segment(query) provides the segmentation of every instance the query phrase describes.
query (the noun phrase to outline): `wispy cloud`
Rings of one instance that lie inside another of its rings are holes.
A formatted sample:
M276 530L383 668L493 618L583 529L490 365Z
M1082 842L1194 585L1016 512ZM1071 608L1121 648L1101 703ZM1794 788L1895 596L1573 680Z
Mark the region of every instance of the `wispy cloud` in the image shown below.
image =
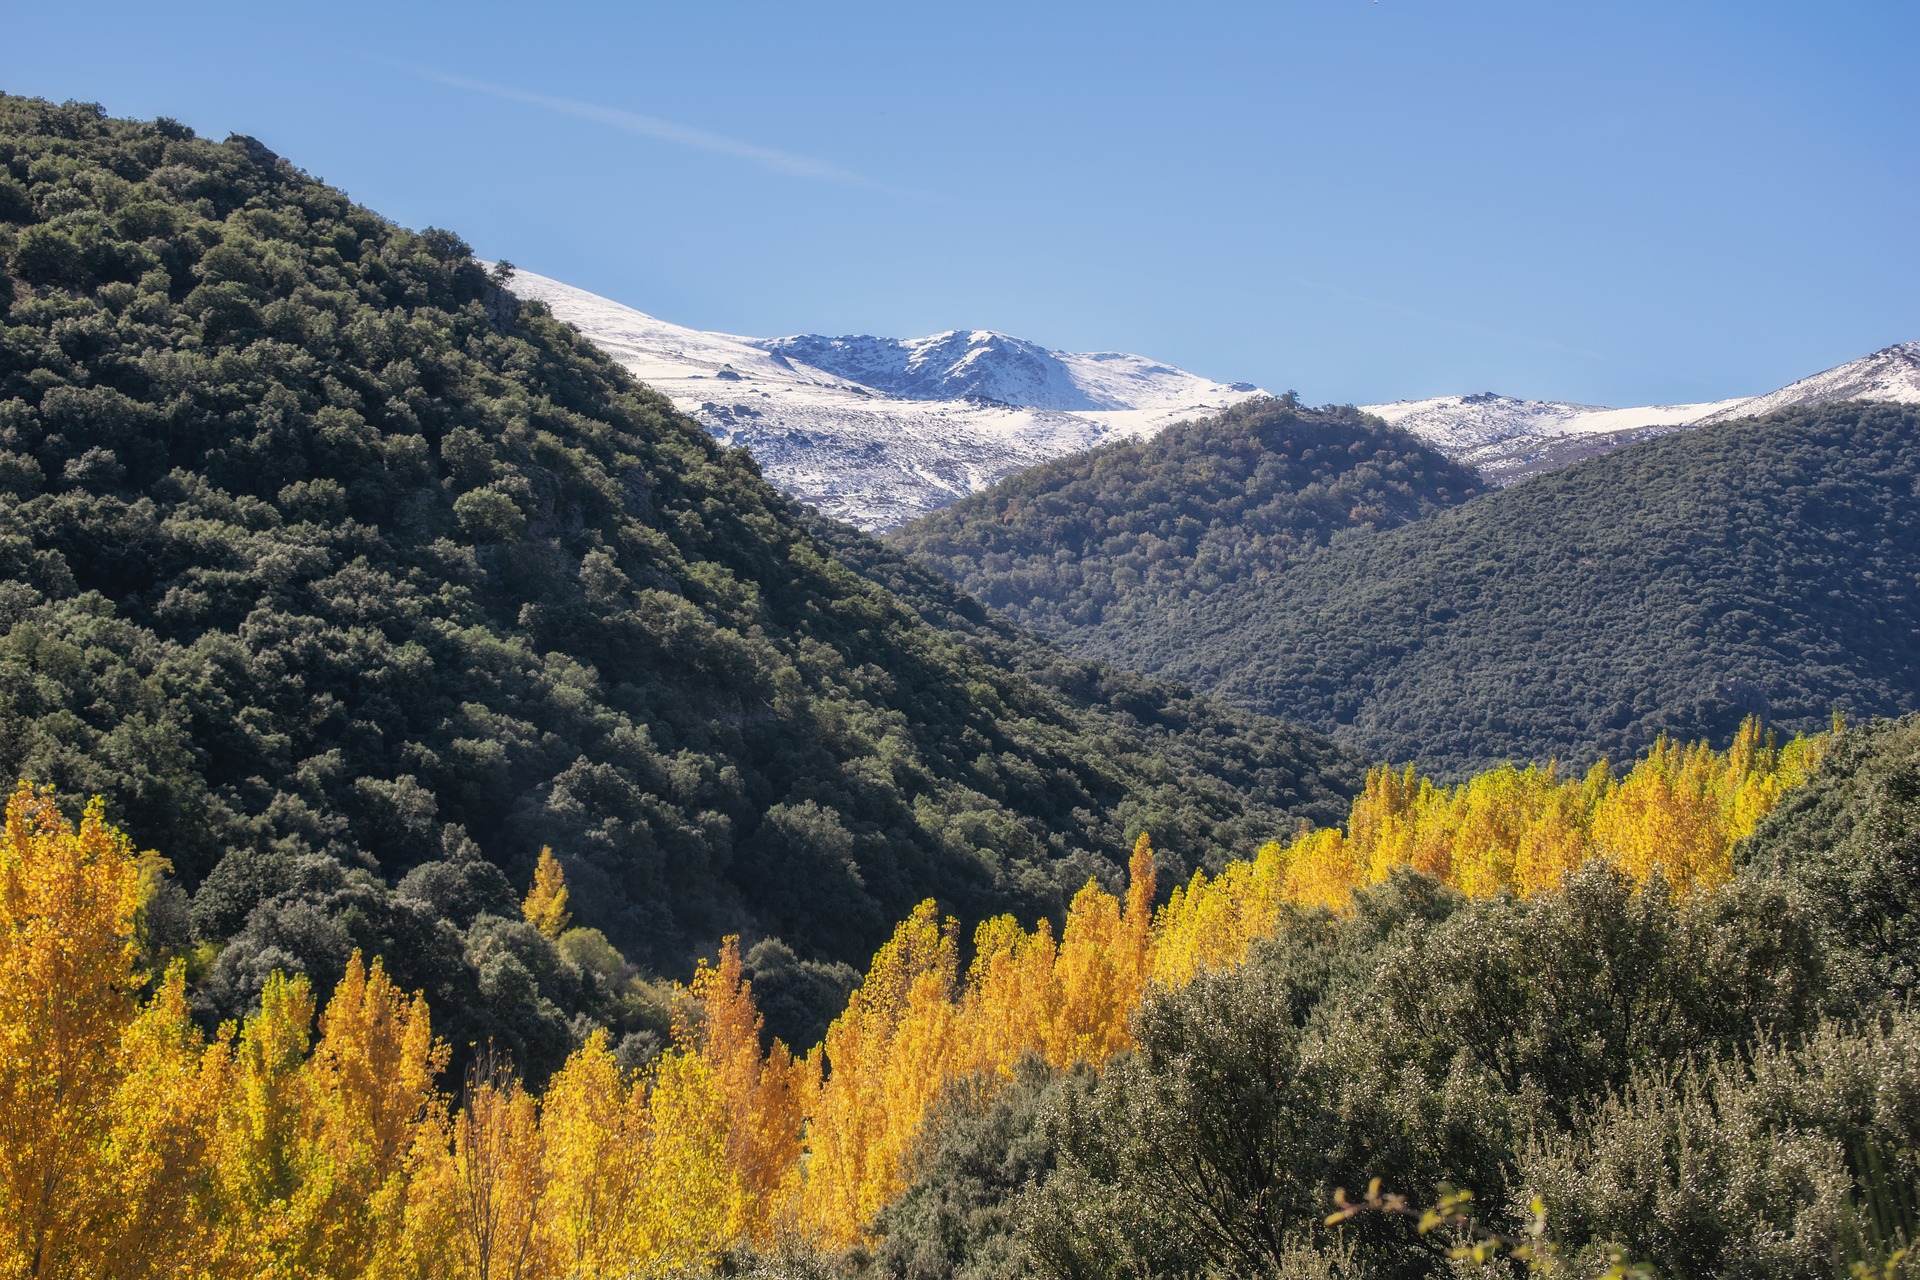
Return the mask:
M762 146L654 116L455 75L424 67L411 67L416 74L449 87L482 94L614 128L643 137L736 158L775 173L916 198L918 193L901 190L827 162Z

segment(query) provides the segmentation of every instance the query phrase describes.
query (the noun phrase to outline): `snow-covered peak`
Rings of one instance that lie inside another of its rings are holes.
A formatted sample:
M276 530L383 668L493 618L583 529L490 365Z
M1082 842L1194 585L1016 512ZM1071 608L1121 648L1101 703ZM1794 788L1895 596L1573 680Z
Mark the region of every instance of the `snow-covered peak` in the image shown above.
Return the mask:
M1705 422L1765 414L1789 408L1818 405L1849 400L1871 400L1920 405L1920 340L1891 345L1871 354L1799 380L1779 390L1738 402L1733 410L1722 409L1699 420Z
M1095 399L1077 384L1057 354L1029 341L985 330L955 330L917 339L850 336L799 335L760 342L765 349L862 384L892 397L918 401L982 399L1018 406L1066 410L1133 408L1130 404L1106 403Z
M869 530L885 529L981 489L1011 472L1118 437L1151 434L1176 421L1205 416L1261 392L1249 383L1218 383L1135 354L1062 352L992 331L952 331L919 339L799 337L760 339L688 329L535 273L516 270L508 286L522 298L536 299L728 444L749 448L769 480L793 496Z
M1440 451L1476 467L1497 484L1507 484L1656 434L1802 407L1854 399L1920 403L1920 342L1903 342L1763 395L1694 404L1646 406L1618 409L1563 402L1525 400L1484 393L1361 406L1365 410L1424 439Z
M900 399L917 400L982 399L1015 406L1070 411L1131 410L1190 405L1199 400L1253 391L1251 384L1218 384L1168 365L1123 353L1071 353L1048 349L1030 341L990 330L954 330L914 339L808 334L761 341L755 345Z

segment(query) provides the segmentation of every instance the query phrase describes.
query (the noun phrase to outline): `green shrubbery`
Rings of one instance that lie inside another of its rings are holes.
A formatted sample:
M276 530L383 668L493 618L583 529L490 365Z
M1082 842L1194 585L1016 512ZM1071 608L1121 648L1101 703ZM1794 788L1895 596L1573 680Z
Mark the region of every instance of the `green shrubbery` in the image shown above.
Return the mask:
M1465 500L1486 487L1476 472L1453 463L1407 434L1346 408L1305 409L1290 395L1246 402L1211 418L1176 425L1150 439L1124 439L1026 470L887 535L888 545L923 560L961 587L1025 625L1071 637L1098 626L1124 629L1192 596L1237 583L1262 581L1340 531L1391 527Z
M1884 943L1920 913L1920 851L1907 839L1920 821L1920 794L1897 783L1920 767L1920 721L1850 731L1815 783L1764 823L1740 878L1715 894L1678 906L1596 864L1542 898L1467 900L1407 873L1365 894L1350 917L1296 911L1247 966L1151 996L1138 1018L1138 1051L1113 1060L1097 1081L1030 1073L986 1105L955 1101L960 1117L941 1129L915 1185L889 1214L875 1264L884 1275L935 1275L930 1257L966 1275L1441 1275L1453 1237L1382 1214L1326 1225L1335 1188L1363 1189L1374 1178L1422 1203L1445 1185L1471 1187L1484 1225L1517 1233L1540 1196L1553 1243L1577 1274L1599 1274L1617 1252L1669 1277L1835 1276L1853 1259L1881 1263L1916 1222L1912 1188L1920 1183L1920 1017L1907 1004L1906 972L1882 964ZM1836 865L1867 869L1873 906L1842 914Z
M1094 691L1039 684L940 630L840 562L741 452L725 450L536 305L519 305L450 232L398 229L243 137L216 145L175 124L110 121L93 107L0 97L0 770L51 781L70 799L98 791L137 841L166 851L195 901L191 927L214 958L197 995L212 1013L240 1013L272 967L307 972L326 990L356 945L428 995L456 1042L491 1036L537 1075L592 1022L658 1035L593 968L519 932L502 884L523 888L543 844L564 860L579 920L639 962L678 975L725 931L783 936L808 968L790 988L789 1028L817 1025L843 983L835 963L865 960L899 915L931 893L965 914L1055 912L1088 875L1108 876L1146 822L1181 862L1210 858L1307 814L1331 818L1358 779L1352 760L1326 743L1156 687L1119 710ZM1253 787L1208 776L1223 773L1256 769Z

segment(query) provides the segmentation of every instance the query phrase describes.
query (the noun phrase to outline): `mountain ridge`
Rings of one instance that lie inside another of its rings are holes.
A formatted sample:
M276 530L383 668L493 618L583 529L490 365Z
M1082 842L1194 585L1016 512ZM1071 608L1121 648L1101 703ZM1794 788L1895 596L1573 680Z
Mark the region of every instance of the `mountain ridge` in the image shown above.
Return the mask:
M1920 406L1845 401L1667 434L1483 496L1418 521L1342 539L1265 578L1247 578L1169 609L1136 608L1058 640L1075 652L1185 681L1242 705L1320 728L1365 754L1451 773L1517 760L1583 765L1603 755L1620 760L1660 736L1723 741L1749 713L1789 730L1818 728L1837 707L1851 717L1900 714L1920 707L1920 678L1909 658L1920 645Z
M1854 399L1907 404L1920 403L1920 341L1897 343L1760 395L1689 404L1612 408L1567 402L1519 399L1488 392L1359 406L1362 410L1412 432L1458 460L1476 467L1496 486L1511 483L1660 433Z
M519 270L508 285L521 295L540 299L726 443L749 449L782 491L872 533L892 529L1026 469L1115 439L1152 436L1177 422L1206 416L1266 392L1249 382L1217 382L1141 356L1113 352L1069 353L993 330L951 330L921 338L807 334L758 339L686 329L556 280ZM1899 343L1760 395L1689 404L1618 408L1475 392L1359 406L1503 486L1667 432L1802 405L1861 398L1920 403L1920 342Z
M1211 414L1259 393L1250 383L1217 383L1160 362L1121 353L1068 353L988 330L956 330L919 339L810 335L753 339L688 329L536 273L516 269L507 284L518 296L539 300L725 443L750 450L771 482L795 498L870 532L893 527L1025 468L1111 439L1151 434L1173 422Z

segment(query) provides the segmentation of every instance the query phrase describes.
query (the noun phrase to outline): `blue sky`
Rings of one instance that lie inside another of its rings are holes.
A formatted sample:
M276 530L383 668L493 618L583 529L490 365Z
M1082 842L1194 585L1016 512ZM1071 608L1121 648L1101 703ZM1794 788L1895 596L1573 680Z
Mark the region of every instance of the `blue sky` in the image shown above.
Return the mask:
M1263 0L1257 3L822 3L262 4L16 3L0 45L0 89L100 102L116 115L173 115L209 135L247 132L399 223L453 227L477 248L687 325L757 335L810 331L915 335L955 327L997 328L1065 349L1125 349L1323 401L1369 401L1480 389L1619 405L1751 394L1920 332L1920 6L1906 0L1695 3L1690 0Z

